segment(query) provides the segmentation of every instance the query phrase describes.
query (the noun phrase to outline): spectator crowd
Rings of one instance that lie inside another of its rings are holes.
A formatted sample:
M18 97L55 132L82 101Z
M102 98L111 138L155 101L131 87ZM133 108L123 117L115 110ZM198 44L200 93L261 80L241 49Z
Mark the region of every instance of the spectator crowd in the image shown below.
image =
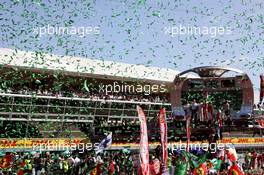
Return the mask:
M19 153L15 152L11 153L0 153L0 175L10 175L14 174L21 175L96 175L141 175L140 166L139 154L135 151L127 149L122 149L124 150L106 151L97 155L91 152L87 152L82 154L76 153L71 153L67 151L63 152L45 152L41 153L35 152L27 152ZM233 166L236 165L238 169L246 175L259 175L264 173L264 153L253 150L244 151L237 160L230 159L229 155L223 155L221 151L214 153L210 153L209 151L199 150L192 150L189 152L179 150L169 151L168 161L167 163L168 167L167 172L171 175L178 175L182 173L192 175L197 174L195 170L203 170L205 175L224 174L229 174ZM162 168L160 147L158 146L155 150L151 150L150 155L150 175L160 175Z

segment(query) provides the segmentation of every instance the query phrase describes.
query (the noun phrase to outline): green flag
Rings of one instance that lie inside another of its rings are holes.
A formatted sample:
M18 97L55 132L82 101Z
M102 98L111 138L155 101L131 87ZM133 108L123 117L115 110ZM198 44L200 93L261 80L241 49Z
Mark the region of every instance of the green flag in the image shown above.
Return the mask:
M210 154L211 153L206 152L206 153L199 157L198 159L198 163L199 165L203 163L209 158Z
M176 162L176 165L174 174L177 175L186 175L187 173L187 162L185 162L180 160Z
M198 157L189 152L185 151L182 151L182 154L190 164L191 168L197 168L199 165L197 161L198 159Z
M222 160L221 159L217 159L215 158L211 160L212 165L215 170L219 171L221 168Z

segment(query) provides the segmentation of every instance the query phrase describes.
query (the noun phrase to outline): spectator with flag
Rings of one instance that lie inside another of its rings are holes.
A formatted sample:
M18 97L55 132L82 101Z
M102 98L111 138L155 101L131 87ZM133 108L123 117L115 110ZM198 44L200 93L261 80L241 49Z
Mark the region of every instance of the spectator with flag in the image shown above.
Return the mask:
M230 147L226 149L226 153L227 157L230 162L236 162L238 158L235 147L232 145L230 146L228 146Z
M185 156L182 154L178 155L177 156L176 164L175 168L174 175L186 175L187 173L188 165L189 161L187 156Z
M245 175L241 168L241 166L240 168L236 162L232 162L232 166L229 168L228 175Z
M203 163L198 166L200 167L195 168L193 172L193 175L207 175L207 171L208 171L206 162L203 162Z
M151 157L150 166L150 174L153 175L159 175L160 173L161 168L160 165L161 165L159 159L158 159L153 156Z
M112 132L104 139L103 139L97 147L96 154L98 154L104 151L104 150L112 145Z

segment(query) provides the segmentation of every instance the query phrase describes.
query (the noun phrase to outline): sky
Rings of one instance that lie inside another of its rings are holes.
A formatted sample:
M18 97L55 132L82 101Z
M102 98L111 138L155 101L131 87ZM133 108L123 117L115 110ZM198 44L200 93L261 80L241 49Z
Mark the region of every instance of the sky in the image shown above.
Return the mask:
M253 82L257 97L259 88L259 74L264 73L264 0L208 0L204 1L196 0L102 0L93 1L85 0L60 1L34 0L30 1L22 0L1 0L0 5L0 47L29 51L43 52L61 55L68 55L136 64L166 68L182 71L193 67L210 65L225 66L236 68L248 73Z

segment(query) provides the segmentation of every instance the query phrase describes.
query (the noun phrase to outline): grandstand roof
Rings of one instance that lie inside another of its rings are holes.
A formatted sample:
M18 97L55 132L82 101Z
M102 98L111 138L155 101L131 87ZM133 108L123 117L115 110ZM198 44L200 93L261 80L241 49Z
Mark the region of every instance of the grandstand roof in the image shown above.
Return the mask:
M200 77L222 77L225 73L230 71L233 72L241 74L245 74L245 73L237 69L227 67L215 66L204 66L200 67L196 67L182 72L177 75L177 76L181 76L187 74L191 72L197 73Z
M14 50L6 48L0 48L0 65L19 67L24 68L41 69L53 71L56 70L62 70L69 73L76 73L86 75L92 75L97 77L108 78L106 77L127 78L150 80L168 82L173 82L175 76L180 72L170 69L161 68L153 67L149 67L142 65L136 65L117 62L78 57L68 56L64 56L48 54L38 52L24 51Z

